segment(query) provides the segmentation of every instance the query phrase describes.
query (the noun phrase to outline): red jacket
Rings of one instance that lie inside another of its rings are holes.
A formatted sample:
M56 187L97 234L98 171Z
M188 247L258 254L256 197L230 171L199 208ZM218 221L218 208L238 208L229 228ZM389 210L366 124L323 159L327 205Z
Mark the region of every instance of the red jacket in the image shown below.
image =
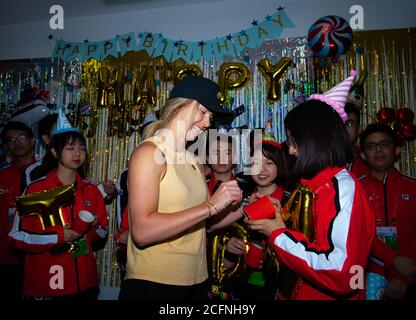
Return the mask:
M351 173L353 173L356 178L359 179L364 175L368 173L369 169L367 164L358 154L354 159L352 163L350 164L348 169L349 169Z
M398 278L404 282L408 283L392 266L393 259L398 255L416 259L416 179L411 178L400 174L396 169L391 169L386 174L383 181L379 181L369 173L362 176L359 180L368 194L369 202L373 205L375 212L376 226L396 226L397 231L398 251L396 252L382 241L377 239L374 243L372 253L372 258L369 267L369 271L387 275L388 278Z
M107 234L108 216L103 198L97 187L89 182L77 176L74 205L72 211L70 206L62 207L62 213L66 221L77 221L79 210L86 210L96 215L98 222L87 234L88 254L76 258L70 253L66 252L60 255L52 254L50 250L63 243L64 228L59 225L48 227L43 231L38 216L33 216L21 218L16 214L12 230L9 235L17 248L26 252L24 264L24 283L23 294L29 296L58 296L76 293L97 285L98 281L95 258L92 245L98 243L102 243ZM35 182L28 187L27 194L55 188L62 185L54 169L42 179ZM55 265L63 268L63 288L55 289L51 288L50 282L57 281L54 277L57 273Z
M298 284L294 294L294 299L335 299L339 298L356 299L365 299L365 291L351 288L351 279L356 274L354 266L359 266L364 270L366 266L374 237L374 213L368 201L364 190L354 177L353 178L345 168L327 168L310 180L302 180L302 184L310 188L316 195L316 213L315 238L312 242L300 232L284 228L273 231L269 238L281 261L298 274L301 280Z
M17 264L21 263L18 252L11 247L8 238L8 234L11 228L13 220L16 205L15 202L15 198L20 195L22 175L28 165L18 166L13 163L11 163L0 170L0 264Z
M217 181L213 173L211 172L206 175L205 176L205 177L207 184L209 193L211 196L214 192L214 188L216 192L217 182ZM235 180L237 178L233 174L231 180Z
M119 241L120 236L126 231L129 231L129 224L128 211L128 207L126 206L123 211L123 213L121 217L121 222L117 233L115 234L114 239L115 242L119 250L124 251L128 250L127 249L127 247L125 244L121 244Z

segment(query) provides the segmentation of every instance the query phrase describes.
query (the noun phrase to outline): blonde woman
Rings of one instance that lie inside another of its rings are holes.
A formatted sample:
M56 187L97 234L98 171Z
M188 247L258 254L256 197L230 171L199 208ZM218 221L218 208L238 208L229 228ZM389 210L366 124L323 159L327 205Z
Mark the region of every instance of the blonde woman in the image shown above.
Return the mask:
M169 99L163 110L162 119L150 125L146 134L149 138L142 142L134 151L130 159L128 181L129 195L128 206L130 226L130 232L127 249L127 272L120 291L120 300L198 300L207 298L205 283L208 277L206 257L205 220L220 213L230 206L240 203L243 195L235 180L223 183L213 195L209 197L202 167L194 155L187 151L185 147L187 142L195 140L199 134L209 128L213 117L230 117L229 113L220 107L218 99L220 90L216 84L207 78L188 76L173 88Z

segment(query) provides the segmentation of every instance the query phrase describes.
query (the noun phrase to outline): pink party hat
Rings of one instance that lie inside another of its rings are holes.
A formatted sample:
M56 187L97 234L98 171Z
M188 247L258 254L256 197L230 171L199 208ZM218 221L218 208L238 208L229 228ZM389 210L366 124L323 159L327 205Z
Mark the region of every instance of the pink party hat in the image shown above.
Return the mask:
M309 100L313 99L314 100L318 100L322 101L326 103L336 110L344 122L347 120L347 115L344 110L345 105L354 79L357 73L355 70L351 70L350 77L349 77L328 91L322 94L314 94L309 97Z

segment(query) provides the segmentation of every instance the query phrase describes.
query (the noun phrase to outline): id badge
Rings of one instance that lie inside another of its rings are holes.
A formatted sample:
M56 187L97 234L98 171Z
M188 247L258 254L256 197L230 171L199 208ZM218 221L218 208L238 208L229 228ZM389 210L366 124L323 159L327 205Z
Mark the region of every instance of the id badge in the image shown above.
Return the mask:
M382 241L386 244L390 246L393 250L397 251L398 249L397 236L397 228L392 226L393 227L378 227L376 228L377 234L378 239Z

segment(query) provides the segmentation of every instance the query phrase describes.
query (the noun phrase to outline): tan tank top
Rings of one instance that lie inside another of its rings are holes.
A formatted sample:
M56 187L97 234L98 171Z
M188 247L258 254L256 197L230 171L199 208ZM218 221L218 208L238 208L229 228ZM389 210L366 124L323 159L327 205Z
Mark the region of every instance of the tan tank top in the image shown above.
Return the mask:
M139 249L133 242L130 233L127 248L127 266L126 279L141 279L165 284L178 285L191 285L201 283L208 278L206 255L206 238L205 221L202 221L184 232L171 239ZM159 137L152 137L144 141L152 141L163 153L167 162L165 175L160 183L158 212L169 213L174 213L197 205L207 200L208 192L205 178L197 166L195 158L189 152L179 153L173 152ZM176 163L178 159L183 160L180 164Z

